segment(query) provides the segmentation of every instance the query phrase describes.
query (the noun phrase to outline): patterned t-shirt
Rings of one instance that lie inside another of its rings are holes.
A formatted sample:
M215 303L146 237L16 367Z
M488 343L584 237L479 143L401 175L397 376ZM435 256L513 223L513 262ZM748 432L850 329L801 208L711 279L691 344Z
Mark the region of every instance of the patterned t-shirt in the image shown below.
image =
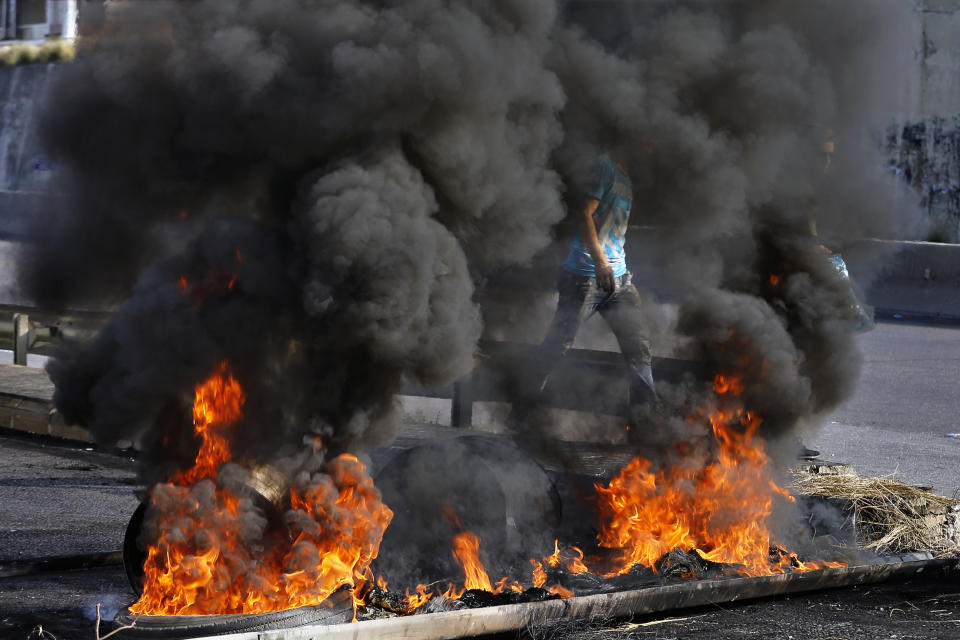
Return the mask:
M604 154L598 158L597 164L591 186L586 192L586 196L597 199L599 203L593 215L593 221L597 229L598 239L616 278L627 272L624 253L625 236L632 203L632 184L630 178L608 155ZM563 268L585 276L595 276L595 267L593 259L578 232L574 237L569 255L564 263Z

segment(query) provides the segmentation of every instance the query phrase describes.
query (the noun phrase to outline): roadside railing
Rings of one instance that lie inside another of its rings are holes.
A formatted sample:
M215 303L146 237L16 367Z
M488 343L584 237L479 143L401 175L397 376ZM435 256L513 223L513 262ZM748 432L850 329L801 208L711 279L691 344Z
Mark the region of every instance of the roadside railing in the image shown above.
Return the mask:
M49 342L55 341L63 330L92 330L103 324L109 317L109 312L76 310L61 312L49 312L31 306L19 305L0 305L0 336L7 336L12 346L14 364L26 366L27 354L39 339Z
M401 395L446 399L451 400L450 424L454 427L469 427L472 423L474 402L512 402L516 397L515 391L523 382L522 377L530 372L541 357L538 345L509 342L481 340L474 369L464 377L450 384L434 387L426 387L408 382L401 391ZM625 363L620 353L585 349L571 349L560 361L551 373L549 382L542 395L542 404L547 407L623 417L628 416L628 377ZM683 379L703 379L707 373L702 364L673 358L653 358L654 379L677 382Z
M454 427L469 427L473 422L474 402L510 402L515 399L515 391L523 382L523 376L532 370L541 356L537 345L512 342L482 340L475 356L475 367L469 374L449 384L428 387L408 381L400 391L401 395L451 400L450 424ZM555 368L542 398L543 404L548 407L619 416L627 416L627 373L622 356L616 352L572 348ZM28 353L39 338L53 343L64 330L92 330L109 319L109 313L96 311L47 312L36 308L16 305L0 305L0 335L4 334L3 325L10 327L15 364L26 365ZM655 379L677 381L684 377L703 377L703 368L696 363L669 358L655 358L653 364Z

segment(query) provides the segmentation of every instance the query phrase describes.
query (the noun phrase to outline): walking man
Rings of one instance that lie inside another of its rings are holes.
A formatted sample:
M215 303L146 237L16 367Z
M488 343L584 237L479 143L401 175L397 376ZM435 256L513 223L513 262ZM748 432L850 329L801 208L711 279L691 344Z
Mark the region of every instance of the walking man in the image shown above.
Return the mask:
M578 229L567 258L560 269L557 284L559 296L557 310L540 350L540 362L535 371L526 400L516 404L511 421L517 428L524 428L530 410L536 406L554 368L571 347L581 324L595 313L599 313L614 333L629 369L630 383L630 411L631 433L636 434L638 424L656 400L651 364L650 343L643 329L640 297L627 268L625 258L625 236L632 205L632 183L624 166L615 155L605 154L599 157L582 203L576 214Z

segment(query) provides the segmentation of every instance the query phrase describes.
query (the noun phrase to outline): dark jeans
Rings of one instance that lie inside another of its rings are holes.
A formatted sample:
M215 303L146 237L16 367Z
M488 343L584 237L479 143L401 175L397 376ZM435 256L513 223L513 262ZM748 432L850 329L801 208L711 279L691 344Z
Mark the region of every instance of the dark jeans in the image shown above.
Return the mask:
M557 284L559 296L557 309L550 328L540 348L540 362L533 375L532 386L529 390L527 406L538 404L539 396L546 387L551 372L572 346L577 332L583 322L595 313L599 313L614 333L629 369L631 421L636 423L638 417L652 406L656 399L651 364L650 342L643 328L640 297L629 272L616 279L615 291L607 293L598 287L595 278L582 276L561 268Z

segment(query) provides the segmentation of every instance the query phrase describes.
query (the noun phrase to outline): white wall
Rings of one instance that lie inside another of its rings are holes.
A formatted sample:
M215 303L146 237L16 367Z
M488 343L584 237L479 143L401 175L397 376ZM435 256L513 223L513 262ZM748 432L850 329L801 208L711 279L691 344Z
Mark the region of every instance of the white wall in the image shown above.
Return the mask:
M72 38L76 36L77 28L77 0L47 0L48 36L55 37Z
M12 39L35 40L60 37L67 38L74 38L77 34L78 0L41 0L45 5L46 22L25 21L23 16L17 12L17 0L0 0L0 39Z
M960 114L960 0L924 0L918 8L920 31L920 40L917 47L920 60L920 93L919 116L932 116L951 117Z

